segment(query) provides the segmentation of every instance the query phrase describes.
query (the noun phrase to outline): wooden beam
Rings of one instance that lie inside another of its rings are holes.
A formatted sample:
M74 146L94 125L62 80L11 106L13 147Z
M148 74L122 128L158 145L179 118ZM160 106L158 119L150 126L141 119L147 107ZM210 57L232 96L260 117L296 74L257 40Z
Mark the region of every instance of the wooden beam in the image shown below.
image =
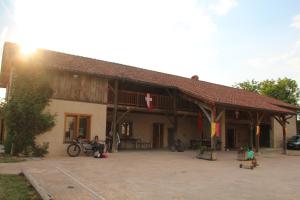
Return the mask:
M172 96L173 102L173 119L174 117L173 129L174 133L173 134L173 140L175 143L175 139L177 136L178 122L177 113L177 93L175 89Z
M286 139L286 124L289 124L288 119L292 118L294 116L290 115L290 116L285 115L281 115L279 116L273 115L274 119L282 126L283 139L282 143L283 149L283 153L286 154L287 154Z
M253 133L255 122L254 118L252 114L252 112L248 111L247 111L250 121L249 125L250 123L250 133L249 135L250 137L249 145L252 149L253 147Z
M197 104L198 106L203 112L207 118L210 123L212 123L212 119L207 111L201 104Z
M282 127L283 125L281 119L277 116L274 115L273 117Z
M169 89L167 87L166 90L169 96L172 97L173 96Z
M216 121L217 123L225 112L224 108L218 115L216 118Z
M186 95L181 95L182 98L197 105L201 105L203 107L208 110L212 109L211 108L198 100L197 100Z
M114 85L114 104L113 113L112 130L113 138L112 145L112 151L113 153L118 151L117 130L116 131L117 125L117 118L118 102L118 90L119 84L118 80L115 80Z
M118 105L118 109L119 111L121 110L125 111L129 109L132 111L130 112L140 112L148 114L159 114L163 114L172 115L172 111L160 109L155 109L155 108L149 113L148 109L147 108L132 106ZM177 115L183 115L194 116L198 116L198 113L186 111L177 111ZM113 110L114 105L112 104L107 104L107 107L111 109L112 108Z
M108 83L108 88L113 94L114 95L115 95L115 91L113 87L109 84Z
M263 114L258 118L258 123L260 124L262 121L265 115L265 112L261 113ZM257 113L258 115L259 117L259 113Z
M211 126L211 149L214 150L215 150L215 133L212 132L215 131L215 127L212 126L215 126L216 120L216 108L214 105L211 109L211 124L210 122Z
M260 116L260 113L258 112L256 112L256 138L255 136L256 142L256 151L259 152L260 144L259 145L260 139L260 134L261 130L260 125L262 121L265 114L264 111Z
M125 112L124 113L123 112L121 116L117 118L117 124L120 123L123 118L130 112L132 111L129 109Z
M171 116L170 118L170 115L172 114L164 113L163 113L167 118L172 125L174 124L174 122Z

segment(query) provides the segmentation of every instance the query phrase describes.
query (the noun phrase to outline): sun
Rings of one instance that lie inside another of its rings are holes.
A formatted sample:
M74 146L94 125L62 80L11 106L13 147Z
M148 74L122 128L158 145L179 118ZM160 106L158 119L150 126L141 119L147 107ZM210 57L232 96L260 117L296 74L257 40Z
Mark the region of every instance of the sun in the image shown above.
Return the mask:
M29 55L34 53L37 49L35 46L35 45L23 43L20 43L20 52L24 55Z

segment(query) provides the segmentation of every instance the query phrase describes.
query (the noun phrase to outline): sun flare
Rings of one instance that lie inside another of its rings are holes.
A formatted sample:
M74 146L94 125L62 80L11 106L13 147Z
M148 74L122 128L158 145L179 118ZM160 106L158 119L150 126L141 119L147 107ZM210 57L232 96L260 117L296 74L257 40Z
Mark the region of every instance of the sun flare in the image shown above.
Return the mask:
M37 48L33 45L27 44L20 44L20 50L22 54L27 55L33 54L35 52Z

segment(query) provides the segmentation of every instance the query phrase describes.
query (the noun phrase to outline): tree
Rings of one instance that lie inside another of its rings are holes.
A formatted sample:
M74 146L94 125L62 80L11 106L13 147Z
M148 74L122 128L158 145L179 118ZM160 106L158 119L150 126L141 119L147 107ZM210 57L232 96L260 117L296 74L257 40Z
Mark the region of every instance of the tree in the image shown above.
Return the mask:
M234 87L250 91L255 92L278 99L291 104L298 105L299 98L300 96L300 92L296 81L288 78L286 78L280 79L280 78L276 80L271 79L270 81L269 79L259 82L254 80L241 82L234 85Z
M1 111L4 118L6 128L11 144L11 154L15 155L25 150L29 146L36 148L35 141L36 136L49 130L55 125L54 118L56 117L45 110L53 93L48 80L47 75L44 70L36 67L29 68L24 65L14 69L13 74L13 81L10 90L10 94L7 102L3 103L1 107Z
M299 97L300 95L299 89L296 81L288 78L279 79L277 80L266 80L261 82L260 85L260 93L274 98L279 99L285 102L296 105L298 104Z
M254 80L253 78L250 82L249 80L239 83L235 84L233 87L246 90L248 91L255 92L259 93L259 82Z

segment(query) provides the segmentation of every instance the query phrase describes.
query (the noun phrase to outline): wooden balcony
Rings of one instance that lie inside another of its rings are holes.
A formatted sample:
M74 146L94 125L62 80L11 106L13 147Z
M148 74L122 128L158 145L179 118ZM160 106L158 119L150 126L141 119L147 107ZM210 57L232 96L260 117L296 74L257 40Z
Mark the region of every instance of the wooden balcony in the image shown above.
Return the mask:
M131 106L140 107L147 107L145 99L146 93L136 92L123 90L119 90L118 97L118 104L121 105ZM168 96L153 94L151 94L153 108L162 109L171 109L172 107L172 98ZM113 93L109 92L108 97L108 103L112 104L113 102Z
M119 90L118 97L118 105L141 107L146 108L146 100L145 102L146 93L138 92L123 90ZM173 101L172 97L166 95L152 94L151 92L152 104L153 108L155 109L172 110L173 102ZM192 111L190 112L196 111L196 106L182 99L178 99L177 102L177 108L178 110L187 111ZM113 102L114 96L112 92L108 92L108 102L109 104L113 104Z

